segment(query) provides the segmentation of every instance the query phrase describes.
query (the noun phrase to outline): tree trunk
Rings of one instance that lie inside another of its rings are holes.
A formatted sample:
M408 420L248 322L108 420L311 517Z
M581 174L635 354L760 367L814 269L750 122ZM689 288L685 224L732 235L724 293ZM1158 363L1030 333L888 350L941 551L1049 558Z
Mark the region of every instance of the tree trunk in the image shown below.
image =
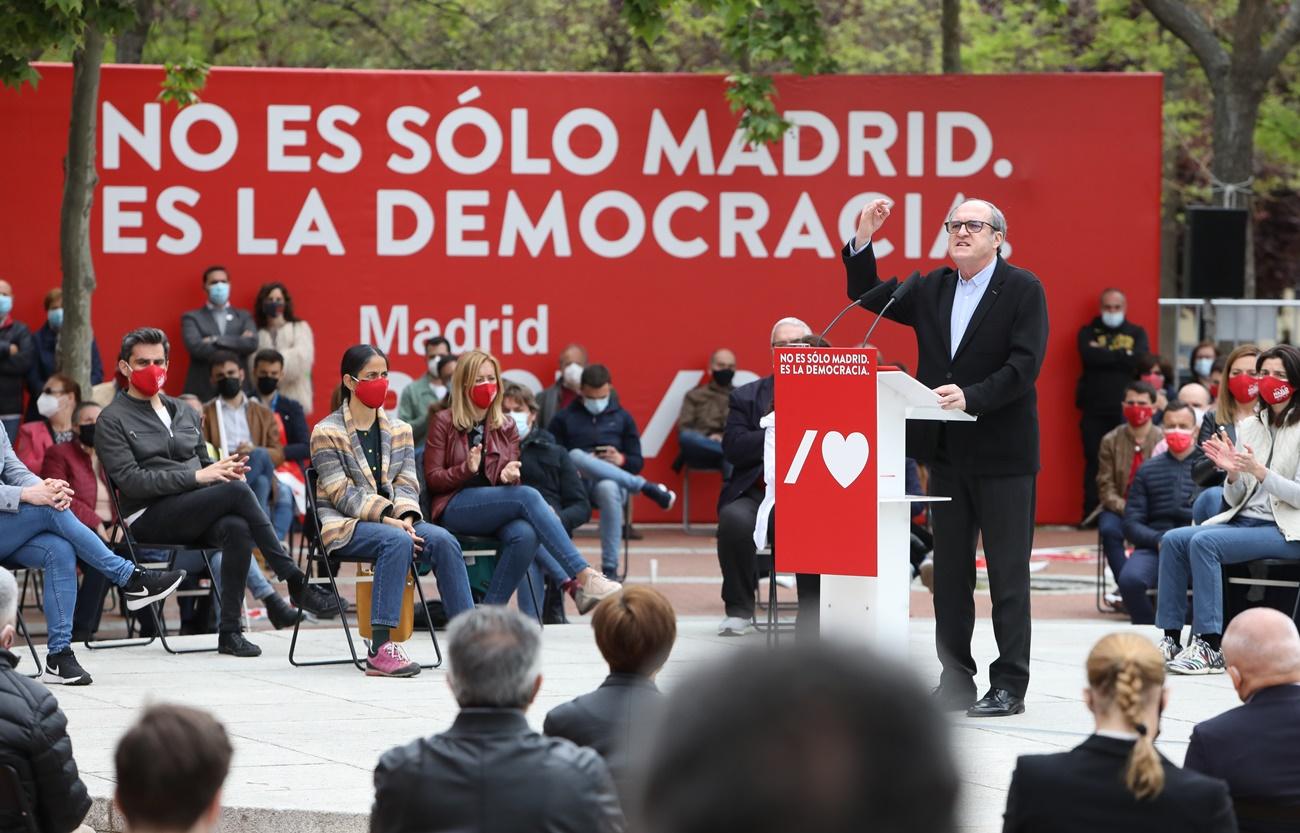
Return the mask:
M155 0L135 0L135 22L131 26L122 28L117 36L115 62L123 64L138 64L142 62L144 49L152 23L156 17Z
M1253 170L1254 131L1265 86L1246 73L1234 71L1214 87L1213 159L1211 164L1215 201L1225 207L1242 208L1248 211L1244 284L1245 298L1256 297L1256 280L1252 245L1253 223L1250 218L1251 201L1249 191Z
M941 34L942 38L942 73L962 73L961 53L960 0L942 0Z
M65 169L65 184L61 210L60 241L64 319L60 334L58 353L61 370L73 378L86 391L90 390L91 328L91 299L96 285L90 243L90 219L95 189L98 181L95 163L96 155L98 92L105 37L97 27L92 24L86 26L84 46L73 55L74 70L71 113Z

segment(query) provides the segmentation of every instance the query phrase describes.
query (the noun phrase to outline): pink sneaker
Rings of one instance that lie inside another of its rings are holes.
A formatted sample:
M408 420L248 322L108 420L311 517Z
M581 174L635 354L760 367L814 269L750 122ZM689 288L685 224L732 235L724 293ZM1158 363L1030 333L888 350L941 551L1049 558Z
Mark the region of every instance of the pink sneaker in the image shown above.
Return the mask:
M397 677L412 677L418 675L421 669L418 663L411 661L405 652L401 644L389 641L381 645L377 653L366 660L366 676Z

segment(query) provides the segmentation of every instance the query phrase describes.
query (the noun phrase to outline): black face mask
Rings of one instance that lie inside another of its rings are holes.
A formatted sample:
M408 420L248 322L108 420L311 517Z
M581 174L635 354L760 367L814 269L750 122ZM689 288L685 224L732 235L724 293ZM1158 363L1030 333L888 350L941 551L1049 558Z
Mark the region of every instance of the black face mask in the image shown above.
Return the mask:
M224 399L233 399L238 395L241 389L241 382L238 378L230 377L222 377L217 382L216 387L218 394Z
M273 377L267 377L263 376L256 379L256 386L260 395L265 396L270 396L275 392L278 386L278 379Z
M80 425L78 428L79 439L84 445L94 448L95 424Z
M274 318L278 316L284 308L285 304L278 302L272 302L268 301L263 303L262 310L265 317L270 318Z
M720 369L712 372L713 380L720 386L725 387L730 386L734 378L735 373L735 369Z

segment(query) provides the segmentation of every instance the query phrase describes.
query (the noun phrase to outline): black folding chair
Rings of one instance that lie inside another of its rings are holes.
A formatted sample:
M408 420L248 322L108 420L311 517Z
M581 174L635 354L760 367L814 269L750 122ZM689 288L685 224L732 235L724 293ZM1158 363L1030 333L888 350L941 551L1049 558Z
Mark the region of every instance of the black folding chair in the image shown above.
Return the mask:
M19 817L22 825L21 829L31 833L41 833L27 794L15 769L7 764L0 767L0 816Z
M26 627L21 614L21 608L16 613L16 629L23 638L30 652L36 667L36 673L28 676L35 678L40 676L43 672L43 667L40 661L32 639Z
M314 561L326 578L314 578L309 581L315 584L328 584L334 595L350 654L350 659L300 660L296 659L296 646L303 617L299 616L292 635L289 656L290 664L299 667L308 667L351 664L365 672L365 657L358 657L347 616L347 607L338 587L334 565L338 563L373 563L373 559L353 556L326 555L323 546L318 510L317 493L318 475L314 467L307 467L306 472L307 509L305 521L307 548L306 557L308 566ZM416 566L414 558L409 571L428 622L433 621ZM420 668L436 668L441 666L443 658L435 629L431 626L429 630L437 661L431 664L421 664Z
M209 583L206 589L180 590L172 594L176 598L209 596L215 609L221 609L211 559L220 549L197 547L193 545L148 543L143 547L136 541L124 519L116 486L110 480L108 486L114 520L109 538L108 547L141 569L173 570L178 554L196 550L202 559ZM148 645L158 638L167 652L174 655L218 651L218 646L199 648L175 648L168 641L165 615L162 609L165 599L146 607L153 619L156 636L136 637L133 619L127 615L128 636L124 639L95 641L88 639L83 643L87 649L98 650ZM165 552L166 560L143 562L138 553L140 548ZM231 592L243 590L242 582L239 588L230 588Z

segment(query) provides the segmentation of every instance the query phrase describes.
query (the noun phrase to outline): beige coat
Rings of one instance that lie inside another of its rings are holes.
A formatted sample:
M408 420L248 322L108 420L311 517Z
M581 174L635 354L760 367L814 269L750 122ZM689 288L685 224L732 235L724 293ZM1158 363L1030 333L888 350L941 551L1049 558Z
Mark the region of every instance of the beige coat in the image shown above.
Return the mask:
M293 399L303 406L305 414L310 415L313 409L313 389L311 376L314 363L314 339L310 324L301 320L287 323L277 331L264 328L258 330L258 350L270 348L282 353L285 360L281 381L278 389L283 395ZM253 369L254 353L249 359L250 377Z

